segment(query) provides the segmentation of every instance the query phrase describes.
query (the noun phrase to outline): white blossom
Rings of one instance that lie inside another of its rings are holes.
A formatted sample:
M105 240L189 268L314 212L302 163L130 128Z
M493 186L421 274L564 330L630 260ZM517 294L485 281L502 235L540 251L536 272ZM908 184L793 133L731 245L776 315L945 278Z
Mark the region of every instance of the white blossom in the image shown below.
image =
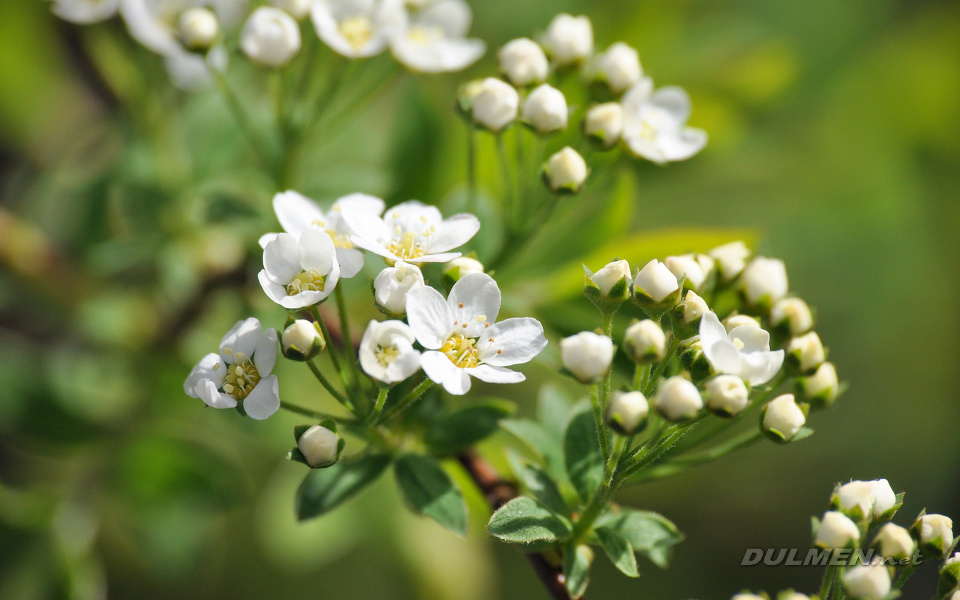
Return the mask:
M825 351L821 341L817 333L812 331L801 336L791 339L786 348L787 355L801 373L806 373L814 370L824 362L825 358Z
M928 514L923 516L919 520L920 527L919 539L920 543L926 545L932 545L945 550L949 548L954 539L952 530L953 524L952 520L948 517L938 514Z
M340 277L340 269L332 239L324 233L308 228L298 235L281 233L265 245L263 259L264 269L259 272L259 280L264 291L270 299L288 309L306 308L325 300L335 289Z
M806 302L799 298L783 298L773 303L770 312L770 322L775 327L783 327L794 337L808 332L813 326L812 312Z
M309 15L312 4L312 0L271 0L272 5L286 12L300 22Z
M222 338L219 352L206 355L194 368L186 380L184 386L185 393L190 397L199 398L207 405L217 409L235 408L239 404L247 415L258 420L266 419L279 409L280 403L277 376L272 374L278 352L277 334L274 329L263 330L260 322L253 317L239 322Z
M649 404L644 395L638 391L623 392L614 391L606 414L606 421L613 427L625 435L630 435L634 433L642 422L646 419L649 413Z
M326 344L319 327L318 323L302 319L298 319L285 328L281 336L281 348L284 356L293 360L305 361L311 359L324 349Z
M703 408L703 400L699 392L693 383L681 376L674 376L661 383L654 401L655 408L667 419L671 421L680 421L692 418Z
M784 350L770 351L769 333L762 329L750 326L739 326L727 333L714 312L706 312L701 319L699 329L700 339L705 357L715 372L736 375L753 386L761 385L771 380L781 368L784 358Z
M852 481L842 485L837 489L835 502L841 511L855 519L860 520L871 517L873 514L875 501L871 484L865 481Z
M709 251L708 255L716 262L718 271L725 282L728 282L741 274L746 265L746 259L750 256L751 252L742 241L735 241L717 247Z
M798 379L799 388L805 399L816 403L820 406L829 406L835 401L839 393L839 382L835 366L831 363L823 362L812 375Z
M842 577L843 587L851 598L867 600L882 600L887 597L891 590L891 577L887 567L879 563L875 564L855 566L844 573Z
M897 497L890 484L886 479L873 480L869 482L874 500L874 511L873 515L874 519L878 519L885 513L891 510L897 504Z
M515 88L509 84L497 78L486 78L481 83L472 104L472 116L477 123L494 133L500 132L517 118L519 107L519 96Z
M544 81L548 75L549 67L547 59L542 48L535 42L527 38L520 38L511 41L504 45L498 53L498 59L500 70L511 83L519 88Z
M496 323L501 303L501 294L496 282L485 273L471 273L463 277L453 286L447 299L432 287L424 286L413 289L407 295L407 314L409 323L419 343L428 350L421 355L421 364L427 376L451 394L462 395L469 391L472 377L491 383L518 383L525 379L524 375L505 367L528 362L541 352L547 343L541 324L534 318L512 318Z
M883 557L897 560L909 557L913 554L916 549L916 543L911 536L908 530L893 523L887 523L877 532L874 543Z
M751 304L770 304L786 296L789 288L785 265L782 260L763 257L755 257L744 269L742 275L743 288L747 301Z
M701 319L702 315L710 311L708 306L704 300L692 290L688 290L679 305L682 311L682 316L684 323L690 325L695 323L699 319Z
M393 3L395 31L390 43L393 55L399 62L413 71L429 73L459 71L474 63L484 54L486 47L482 40L465 38L472 22L472 14L469 4L463 0L439 0L412 12L401 3Z
M522 114L525 121L531 125L536 132L542 135L566 129L568 120L568 108L566 100L562 92L548 84L542 84L533 90L525 101Z
M622 42L617 42L595 58L593 68L595 78L605 83L613 94L621 94L640 80L644 76L637 50Z
M694 290L701 290L706 278L709 273L705 273L700 262L698 262L695 255L689 254L677 256L669 256L663 262L671 272L675 275L677 279L685 278L685 284Z
M297 446L309 466L317 468L335 463L338 456L340 438L336 433L327 428L320 425L316 425L306 430L297 441Z
M664 302L669 297L680 290L679 283L675 275L660 261L654 259L649 262L639 271L634 280L634 288L637 295L643 294L656 303Z
M52 10L55 15L65 20L78 24L84 25L104 21L114 16L117 12L121 0L54 0Z
M374 296L377 304L392 315L405 315L407 293L412 289L424 285L424 279L422 273L418 267L401 261L396 261L394 266L384 268L376 278L374 282Z
M723 320L724 327L728 333L737 327L746 326L757 328L762 328L760 321L755 318L748 315L734 314Z
M797 435L806 423L806 417L803 411L796 402L793 394L784 394L772 400L764 407L763 422L764 430L777 433L785 441L790 441Z
M407 201L391 208L382 217L354 206L342 206L342 215L346 223L355 233L350 239L354 245L383 257L390 264L401 261L417 265L430 262L447 262L460 256L460 252L448 252L470 241L480 228L479 220L473 215L464 212L444 219L438 208L415 201Z
M603 146L607 148L611 147L619 141L623 130L623 112L621 104L617 102L608 102L593 106L587 111L583 123L583 131L586 136L598 142Z
M741 413L749 403L749 392L744 382L740 377L733 375L719 375L706 382L704 394L707 408L716 413L729 416L735 416Z
M363 253L355 247L351 239L355 233L342 217L345 209L368 214L374 217L380 217L385 205L383 199L360 193L356 193L344 196L335 201L329 210L325 212L312 200L294 191L287 191L276 194L273 199L273 207L280 225L286 233L297 235L308 229L325 232L333 240L341 270L340 277L351 278L357 275L364 265ZM261 247L276 237L276 234L267 234L260 238Z
M645 364L661 361L665 357L666 341L666 336L659 324L653 320L645 319L631 325L625 330L623 345L625 351L632 360L641 364Z
M590 331L584 331L562 340L560 344L561 358L564 367L579 381L586 384L600 382L610 370L615 350L612 339L605 335L601 335Z
M421 353L413 348L415 337L410 326L398 320L379 322L371 320L365 331L359 347L359 360L364 373L377 380L389 384L400 382L408 378L420 369Z
M381 53L387 48L391 40L402 27L403 23L399 21L391 3L384 0L313 0L311 12L311 19L321 40L337 53L352 59L370 57Z
M563 67L577 64L586 60L593 53L593 32L590 20L585 16L574 17L564 12L555 16L548 26L542 41L543 47L557 65Z
M589 170L583 157L571 147L567 146L549 157L543 168L544 173L549 189L555 193L576 193L581 190L589 174Z
M623 129L622 138L628 150L634 155L659 163L686 160L701 151L707 144L707 133L703 130L685 126L690 114L690 98L682 88L671 86L653 91L653 81L648 77L644 77L627 91L622 100L623 110Z
M299 51L301 47L300 29L296 20L281 9L265 6L261 6L253 11L242 29L240 39L240 47L244 54L253 61L263 66L277 68L285 66Z
M858 544L860 539L860 530L853 521L841 512L831 511L824 514L815 539L815 545L822 548L831 549L839 549Z
M613 288L622 280L626 280L627 284L631 283L632 277L631 270L628 261L621 259L612 261L588 277L598 288L602 296L606 297L609 296Z

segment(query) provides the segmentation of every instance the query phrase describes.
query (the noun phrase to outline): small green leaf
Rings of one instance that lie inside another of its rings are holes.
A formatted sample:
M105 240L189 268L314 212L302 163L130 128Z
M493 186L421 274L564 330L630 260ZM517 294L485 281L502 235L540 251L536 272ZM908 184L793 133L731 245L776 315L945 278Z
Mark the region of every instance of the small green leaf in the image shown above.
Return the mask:
M432 423L425 435L425 440L432 453L441 456L454 455L472 446L494 433L497 429L500 421L513 415L516 411L515 404L506 401L491 400L474 404L469 407L446 416Z
M539 389L537 407L537 420L548 433L561 440L564 433L564 429L570 410L572 402L567 393L560 387L553 383L546 383Z
M634 551L643 555L660 567L665 569L671 555L671 547L685 538L672 522L656 512L626 509L619 513L605 515L598 523L598 527L608 528L617 532L627 541Z
M599 486L603 472L603 462L598 440L594 419L590 407L585 407L573 415L568 424L564 438L564 448L565 462L568 476L583 501L588 500Z
M618 532L609 528L603 527L595 530L595 533L601 546L611 561L621 572L630 577L638 577L639 575L635 554L631 546L624 536Z
M568 539L571 534L570 526L565 519L534 499L521 496L510 501L493 514L487 526L488 533L506 542L527 544L535 542L543 542L554 543Z
M563 458L563 449L556 439L547 432L539 423L526 419L510 419L501 421L500 426L513 435L541 461L547 463L549 469L562 468Z
M535 465L526 465L523 474L523 483L537 500L554 511L560 514L569 514L569 509L562 495L556 482L542 469Z
M589 583L589 572L593 559L593 552L588 545L580 545L574 548L568 546L564 550L564 578L566 588L571 598L575 600L582 597L586 590Z
M407 454L399 459L394 466L396 481L406 500L415 512L431 518L441 525L464 536L467 529L467 507L461 492L434 460L414 454Z
M368 454L353 460L344 460L328 468L310 471L296 492L296 510L298 519L302 521L323 515L354 495L378 478L390 462L390 457L380 454Z

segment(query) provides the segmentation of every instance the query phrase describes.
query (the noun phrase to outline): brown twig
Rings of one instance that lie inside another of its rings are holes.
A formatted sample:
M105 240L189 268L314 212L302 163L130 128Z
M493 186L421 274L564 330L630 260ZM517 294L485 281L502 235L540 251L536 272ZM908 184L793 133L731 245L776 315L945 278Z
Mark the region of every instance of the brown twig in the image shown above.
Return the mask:
M458 460L482 492L492 508L496 510L517 496L518 492L516 485L500 478L492 466L472 450L457 455ZM564 584L564 578L561 567L552 563L543 553L525 553L526 558L548 593L553 600L571 600Z

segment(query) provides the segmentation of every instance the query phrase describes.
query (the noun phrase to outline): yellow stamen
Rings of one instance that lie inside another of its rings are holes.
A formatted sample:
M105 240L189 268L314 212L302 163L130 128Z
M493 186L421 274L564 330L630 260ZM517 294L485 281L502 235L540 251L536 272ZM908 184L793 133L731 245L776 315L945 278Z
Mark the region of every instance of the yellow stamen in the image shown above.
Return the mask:
M455 366L462 368L474 368L480 363L476 346L476 340L459 334L454 334L449 337L442 346L440 351L446 355Z
M236 364L229 369L222 388L228 394L232 396L239 401L244 400L253 390L259 382L261 377L255 365L251 361L247 360Z
M343 20L339 23L338 28L341 34L353 49L359 50L365 46L373 36L373 26L369 17L362 15L357 15Z
M312 270L308 271L304 271L297 275L291 282L287 284L286 289L287 295L293 296L306 291L324 291L325 277Z

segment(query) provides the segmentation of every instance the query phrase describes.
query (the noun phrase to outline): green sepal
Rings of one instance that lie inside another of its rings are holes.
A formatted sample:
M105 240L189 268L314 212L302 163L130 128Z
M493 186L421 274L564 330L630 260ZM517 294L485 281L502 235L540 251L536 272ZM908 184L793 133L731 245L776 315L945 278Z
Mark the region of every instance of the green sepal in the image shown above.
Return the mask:
M905 495L905 492L896 494L896 502L891 508L877 516L874 520L875 523L882 523L891 521L902 506Z
M564 558L563 567L565 587L571 598L575 600L582 597L589 585L589 572L593 561L594 555L589 546L581 544L575 547L566 546L563 552Z
M601 313L607 315L615 313L626 300L630 298L630 285L631 281L626 277L621 277L607 295L603 295L601 291L592 279L594 272L589 269L585 264L583 264L584 276L584 296L592 302Z
M394 472L397 483L408 505L412 511L432 519L444 527L465 536L468 524L467 507L463 495L443 469L432 459L414 454L405 454L394 463Z
M613 564L624 574L630 577L639 577L638 567L634 551L630 544L622 534L615 530L601 526L594 531L598 540L599 544Z
M679 359L682 365L690 374L690 378L692 382L698 385L713 375L711 367L702 350L699 340L694 343L688 344L679 354Z
M545 505L530 497L521 496L510 501L493 513L487 526L488 533L505 542L529 545L541 543L551 545L569 539L572 533L571 525L565 517L555 512Z
M952 564L942 566L939 573L938 588L938 592L940 596L948 598L950 593L955 590L960 586L960 562L956 562ZM955 547L960 537L953 542ZM946 553L949 557L950 552Z

